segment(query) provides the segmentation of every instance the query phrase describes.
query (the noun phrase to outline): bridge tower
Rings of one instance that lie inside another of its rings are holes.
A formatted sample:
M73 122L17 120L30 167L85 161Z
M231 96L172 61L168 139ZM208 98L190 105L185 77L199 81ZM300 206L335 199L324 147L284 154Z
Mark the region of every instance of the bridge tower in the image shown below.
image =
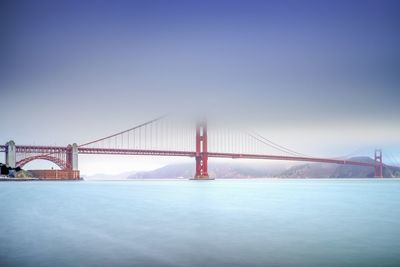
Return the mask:
M196 157L195 155L196 161L196 171L195 173L194 180L207 180L209 179L208 170L208 161L207 138L207 124L205 120L204 120L197 122L196 129Z
M377 178L383 178L383 169L382 154L382 150L380 149L375 149L374 162L374 177Z
M75 142L74 144L70 145L67 146L66 157L66 168L69 170L78 170L78 146Z
M6 147L6 165L7 165L12 168L15 168L16 166L16 147L15 142L11 140L12 141L7 142Z
M73 143L72 146L72 170L78 170L78 145L75 143Z

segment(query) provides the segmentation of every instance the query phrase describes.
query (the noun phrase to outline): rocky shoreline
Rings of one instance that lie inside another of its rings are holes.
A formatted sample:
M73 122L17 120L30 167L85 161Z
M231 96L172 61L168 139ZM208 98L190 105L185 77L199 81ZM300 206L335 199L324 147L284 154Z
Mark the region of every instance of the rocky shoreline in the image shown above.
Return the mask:
M3 181L37 181L41 179L38 178L16 178L5 176L0 176L0 182Z

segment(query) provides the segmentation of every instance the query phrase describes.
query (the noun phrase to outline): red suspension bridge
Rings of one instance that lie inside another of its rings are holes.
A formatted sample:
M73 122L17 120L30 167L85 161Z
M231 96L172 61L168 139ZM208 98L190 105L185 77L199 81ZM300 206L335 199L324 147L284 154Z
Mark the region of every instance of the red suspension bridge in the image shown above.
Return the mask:
M41 159L53 162L62 170L75 172L74 176L79 175L78 166L78 154L132 155L191 157L195 159L195 172L194 179L209 179L208 168L208 158L257 159L314 162L362 166L373 169L375 177L383 177L382 150L375 150L374 163L349 160L341 158L328 158L308 156L280 145L252 131L232 128L221 128L216 125L210 127L204 119L196 124L181 121L177 123L166 117L160 117L126 130L83 144L74 144L66 146L47 146L17 145L12 141L0 146L0 151L6 154L6 164L12 167L21 167L34 160Z

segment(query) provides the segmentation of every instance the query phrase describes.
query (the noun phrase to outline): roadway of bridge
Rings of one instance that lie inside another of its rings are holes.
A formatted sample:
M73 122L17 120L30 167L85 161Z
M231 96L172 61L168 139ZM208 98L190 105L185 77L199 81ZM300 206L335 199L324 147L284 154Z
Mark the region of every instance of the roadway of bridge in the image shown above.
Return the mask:
M311 162L328 163L348 165L365 166L375 167L374 163L361 162L343 159L321 158L309 157L287 156L273 155L251 154L230 153L208 152L208 157L219 158L246 159L280 160L281 161L294 161ZM124 149L102 148L92 148L78 147L78 154L92 154L115 155L131 155L154 156L168 156L191 157L195 157L197 152L191 151L177 151L142 149ZM50 153L58 151L63 151L67 149L67 147L57 146L45 146L19 145L15 147L18 150L22 150L26 151L28 150L32 153ZM0 145L0 152L6 152L6 145Z

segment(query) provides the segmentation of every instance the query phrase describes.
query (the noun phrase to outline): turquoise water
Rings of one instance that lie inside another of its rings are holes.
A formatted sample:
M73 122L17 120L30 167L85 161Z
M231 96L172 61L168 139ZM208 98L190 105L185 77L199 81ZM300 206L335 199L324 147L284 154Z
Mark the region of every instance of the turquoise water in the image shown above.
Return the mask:
M264 180L170 181L84 182L0 182L0 266L400 266L400 180Z

